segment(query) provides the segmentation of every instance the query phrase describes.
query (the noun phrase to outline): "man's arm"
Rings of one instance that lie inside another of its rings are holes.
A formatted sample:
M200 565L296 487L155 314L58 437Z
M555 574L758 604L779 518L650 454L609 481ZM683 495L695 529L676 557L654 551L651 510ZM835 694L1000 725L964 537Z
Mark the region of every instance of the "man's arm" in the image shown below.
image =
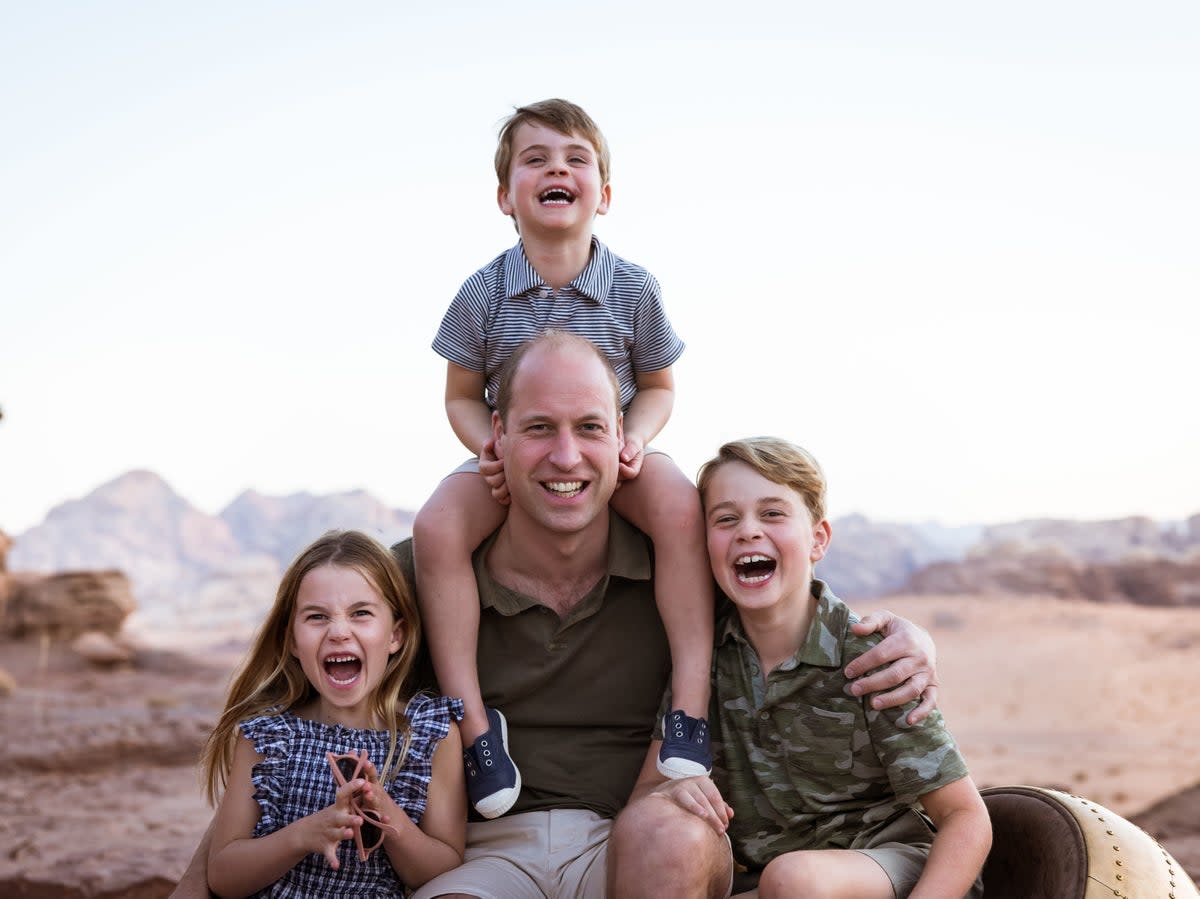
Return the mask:
M215 899L215 895L209 890L207 880L207 863L213 832L214 818L203 835L199 845L188 866L169 899Z
M861 637L878 631L886 636L884 640L849 663L844 670L847 678L853 681L849 689L856 696L877 693L870 701L876 710L896 707L920 698L920 703L907 717L908 724L916 724L926 717L937 705L936 648L930 635L915 624L886 610L875 610L852 626L852 632ZM863 677L870 670L875 673Z

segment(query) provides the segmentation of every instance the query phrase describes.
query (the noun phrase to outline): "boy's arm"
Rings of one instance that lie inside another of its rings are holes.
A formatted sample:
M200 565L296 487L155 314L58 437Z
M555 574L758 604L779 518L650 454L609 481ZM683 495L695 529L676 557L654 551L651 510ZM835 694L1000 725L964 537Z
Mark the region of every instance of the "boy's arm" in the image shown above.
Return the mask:
M969 775L921 796L921 802L937 828L930 853L921 877L910 895L910 899L966 895L983 867L992 841L991 823L986 807Z
M491 412L484 399L486 377L484 373L470 370L448 361L445 394L445 407L450 424L459 440L476 456L480 456L485 443L492 438Z
M623 480L635 478L641 470L644 448L662 429L669 419L673 407L675 392L672 366L657 371L637 373L636 380L638 389L623 420L624 443L620 455L620 475Z

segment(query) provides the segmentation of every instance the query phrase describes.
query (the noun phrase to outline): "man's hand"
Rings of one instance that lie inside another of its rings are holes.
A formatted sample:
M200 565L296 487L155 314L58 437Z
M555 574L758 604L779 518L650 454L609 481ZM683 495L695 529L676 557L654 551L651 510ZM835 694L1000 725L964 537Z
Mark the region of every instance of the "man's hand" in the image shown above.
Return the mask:
M873 611L851 627L854 634L862 637L878 631L886 636L884 640L849 663L845 669L845 676L852 680L874 669L887 666L851 684L850 689L855 697L877 692L871 699L871 706L876 710L896 707L920 698L920 703L907 717L908 724L917 724L935 708L937 703L936 649L930 634L911 622L883 609Z
M706 820L718 834L724 834L734 813L732 808L724 801L712 780L706 777L693 777L683 779L666 781L648 795L663 798L674 803L682 809Z
M509 506L510 498L504 475L503 462L496 457L494 439L489 439L482 445L479 457L479 471L490 488L492 495L501 506Z

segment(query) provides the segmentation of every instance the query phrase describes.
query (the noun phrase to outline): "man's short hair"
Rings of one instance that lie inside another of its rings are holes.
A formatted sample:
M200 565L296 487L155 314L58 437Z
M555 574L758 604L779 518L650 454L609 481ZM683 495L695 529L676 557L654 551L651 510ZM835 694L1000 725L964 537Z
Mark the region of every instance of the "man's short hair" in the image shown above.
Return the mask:
M503 364L499 372L495 399L497 411L502 422L507 422L507 413L512 401L513 382L522 360L532 350L541 346L559 348L575 346L594 355L602 364L613 390L615 407L618 417L621 413L621 397L619 381L610 360L594 343L572 332L559 329L548 329L537 336L526 340L520 344Z
M500 131L495 156L495 167L499 185L507 187L512 160L515 132L523 123L532 122L546 126L565 136L577 134L588 140L594 146L602 186L609 184L610 164L610 152L604 136L597 125L581 107L566 100L554 98L515 108L514 113L506 119Z
M698 473L697 482L702 498L706 499L706 490L717 470L729 462L742 462L771 482L790 488L802 497L815 523L826 518L826 481L823 471L813 455L801 447L776 437L754 437L729 442L720 447L715 457L704 464Z

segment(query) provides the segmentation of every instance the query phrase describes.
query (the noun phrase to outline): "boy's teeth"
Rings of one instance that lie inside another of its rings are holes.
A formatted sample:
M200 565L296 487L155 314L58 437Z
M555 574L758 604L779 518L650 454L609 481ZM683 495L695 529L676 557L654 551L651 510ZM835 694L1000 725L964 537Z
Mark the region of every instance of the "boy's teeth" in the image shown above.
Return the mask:
M754 553L740 556L734 561L735 574L739 582L750 585L761 583L769 579L773 574L777 566L776 561L762 554Z
M583 486L583 481L573 481L571 482L546 482L547 489L556 494L564 497L578 494L581 490Z

